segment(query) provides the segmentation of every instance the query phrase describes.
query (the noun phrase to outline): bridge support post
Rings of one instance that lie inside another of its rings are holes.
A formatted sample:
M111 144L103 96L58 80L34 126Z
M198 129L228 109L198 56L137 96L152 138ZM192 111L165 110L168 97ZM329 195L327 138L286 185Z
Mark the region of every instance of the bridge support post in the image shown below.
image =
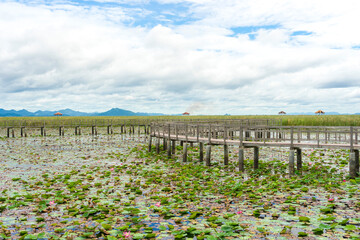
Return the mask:
M183 147L183 162L187 162L187 143L186 141Z
M172 153L173 154L175 154L176 146L176 142L177 141L173 140L171 141Z
M157 137L156 140L156 153L159 154L160 152L160 138Z
M294 175L294 157L295 151L294 149L290 149L289 154L289 175L291 175L289 176Z
M181 141L180 142L180 146L183 146L183 143L185 142Z
M229 155L229 151L228 146L226 143L224 146L224 165L228 165Z
M355 156L355 167L356 175L359 176L359 169L360 171L359 166L360 168L359 163L359 150L354 150Z
M152 146L152 136L149 136L149 140L148 151L151 152Z
M241 147L239 149L239 155L238 159L239 167L239 171L244 172L244 149L245 148Z
M259 165L259 147L254 147L254 170L258 169Z
M21 137L25 136L24 135L24 127L21 127L20 132Z
M169 139L167 143L167 152L168 158L171 158L172 151L171 146L171 140Z
M205 158L206 162L206 166L209 166L210 168L211 164L211 160L210 162L211 158L211 146L210 144L206 146L206 156Z
M356 167L356 155L354 150L352 150L349 155L349 172L350 178L355 178L357 174Z
M201 142L199 144L199 161L202 162L204 161L203 157L204 158L203 152L204 144L205 143Z
M164 136L163 141L163 151L166 151L167 149L167 142Z
M296 150L297 160L297 169L300 174L302 171L302 150L301 148L297 148Z
M10 128L7 128L7 136L9 139L10 135Z
M59 130L59 136L62 136L62 127L60 125Z

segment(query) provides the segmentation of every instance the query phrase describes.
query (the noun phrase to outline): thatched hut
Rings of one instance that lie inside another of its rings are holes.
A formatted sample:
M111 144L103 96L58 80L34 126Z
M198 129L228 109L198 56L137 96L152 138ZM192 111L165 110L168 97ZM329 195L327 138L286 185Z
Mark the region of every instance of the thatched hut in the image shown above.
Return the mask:
M326 114L325 113L325 112L321 110L319 110L315 112L315 114L320 115Z
M281 111L277 114L281 115L285 115L287 113L283 111Z
M57 112L53 115L56 116L62 116L63 114L59 112Z

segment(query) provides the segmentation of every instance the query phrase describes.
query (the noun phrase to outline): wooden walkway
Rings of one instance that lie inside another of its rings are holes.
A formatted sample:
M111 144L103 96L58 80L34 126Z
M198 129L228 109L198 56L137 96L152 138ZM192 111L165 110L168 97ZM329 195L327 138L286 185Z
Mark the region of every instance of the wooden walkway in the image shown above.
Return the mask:
M184 146L183 161L187 161L187 144L199 143L200 161L203 161L203 156L204 144L207 144L205 157L206 165L210 166L211 145L224 145L224 164L228 165L228 146L231 145L239 146L239 170L244 172L244 148L254 148L254 169L258 168L259 147L282 147L289 148L289 174L293 176L295 169L295 151L296 153L296 166L298 171L301 171L302 165L302 148L350 149L349 170L350 176L354 177L358 176L359 170L359 153L360 145L359 143L360 127L325 127L321 126L313 127L309 127L301 126L297 127L275 126L250 126L239 123L211 124L204 124L195 122L191 123L157 123L151 125L151 129L149 145L149 150L151 150L153 136L157 139L156 143L156 151L159 152L160 139L163 139L163 145L168 151L169 158L174 151L177 140Z
M46 136L49 129L58 129L59 136L64 136L66 131L67 136L68 134L82 135L85 129L91 129L91 135L97 135L100 128L106 128L106 134L120 134L127 133L134 134L136 133L149 134L150 130L150 125L156 123L162 124L165 120L155 119L125 119L123 120L119 119L111 120L107 119L85 120L63 120L59 118L57 119L38 121L13 120L0 122L0 136L4 135L9 138L18 136L23 137L27 137L29 132L34 130L38 132L36 135ZM207 119L197 121L203 124L220 124L225 122L229 124L237 123L241 122L242 125L247 126L255 126L262 125L277 126L281 125L281 120L277 119L252 119L230 120ZM173 121L179 123L183 122L191 123L191 119L185 118L182 121L176 120ZM114 132L116 128L118 132Z

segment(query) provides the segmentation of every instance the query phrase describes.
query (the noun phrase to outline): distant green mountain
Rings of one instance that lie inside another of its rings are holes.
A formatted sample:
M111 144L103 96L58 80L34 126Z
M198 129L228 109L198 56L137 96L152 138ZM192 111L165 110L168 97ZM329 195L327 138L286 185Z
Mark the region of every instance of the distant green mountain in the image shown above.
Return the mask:
M0 117L29 117L33 116L35 117L50 116L54 116L55 112L59 112L63 114L63 116L158 116L163 115L165 114L157 113L136 113L131 111L118 108L113 108L110 110L105 112L99 113L91 113L75 111L71 109L67 108L68 109L64 109L55 111L45 111L41 110L34 112L30 112L24 109L22 110L10 110L0 109Z

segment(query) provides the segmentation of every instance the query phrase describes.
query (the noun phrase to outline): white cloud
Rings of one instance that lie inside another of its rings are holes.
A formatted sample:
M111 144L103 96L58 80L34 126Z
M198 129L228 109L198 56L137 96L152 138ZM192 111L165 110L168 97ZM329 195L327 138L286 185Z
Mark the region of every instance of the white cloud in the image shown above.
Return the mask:
M30 5L8 1L0 3L0 92L3 99L1 108L29 109L27 110L69 108L85 111L101 111L116 107L142 112L181 113L193 105L200 114L216 114L275 113L279 110L305 112L321 107L328 111L355 112L354 104L359 104L360 50L350 48L360 44L360 33L356 30L360 6L357 1L305 1L297 2L280 0L276 1L256 0L243 1L159 0L159 3L185 4L188 9L183 15L188 15L193 21L174 26L171 14L163 16L169 17L169 23L134 25L143 15L148 17L150 9L145 8L151 1L99 1L132 4L131 9L121 5L85 5L65 3L44 5L34 2ZM254 40L245 33L234 33L232 27L257 27L267 25L273 27L253 30ZM291 35L297 31L312 33L307 35ZM177 9L169 9L170 13L177 13ZM160 13L169 10L160 8Z

